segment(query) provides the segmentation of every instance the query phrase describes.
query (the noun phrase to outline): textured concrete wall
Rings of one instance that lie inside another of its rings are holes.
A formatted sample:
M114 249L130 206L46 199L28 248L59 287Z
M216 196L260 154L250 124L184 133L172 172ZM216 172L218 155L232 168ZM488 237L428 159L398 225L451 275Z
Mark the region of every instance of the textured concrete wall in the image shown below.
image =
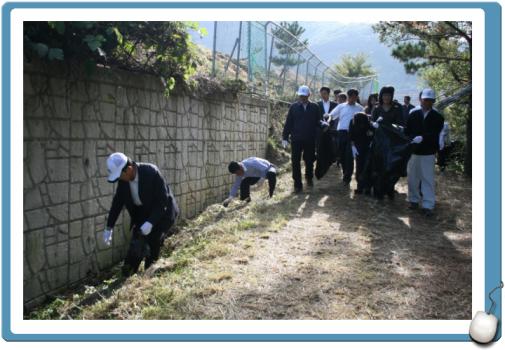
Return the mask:
M152 162L158 166L174 191L184 218L192 217L210 204L223 200L233 179L227 172L227 162L254 155L265 156L268 128L267 106L265 102L247 97L218 96L202 98L183 96L165 97L159 79L152 76L102 68L90 75L74 73L63 67L46 67L25 65L24 80L24 299L27 309L43 300L44 296L71 286L91 274L95 274L121 260L127 247L128 237L124 229L128 223L127 213L121 216L115 228L112 247L104 246L101 238L115 186L106 182L106 158L111 152L120 151L137 161Z

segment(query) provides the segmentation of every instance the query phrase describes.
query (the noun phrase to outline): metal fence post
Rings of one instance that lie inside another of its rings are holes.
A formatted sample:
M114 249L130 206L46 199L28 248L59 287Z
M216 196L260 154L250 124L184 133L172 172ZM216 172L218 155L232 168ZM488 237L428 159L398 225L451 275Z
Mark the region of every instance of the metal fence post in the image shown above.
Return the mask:
M298 86L298 78L299 74L300 60L300 54L298 54L297 65L296 76L295 81L295 85Z
M264 27L264 58L265 78L264 82L265 86L265 95L268 96L268 82L267 63L267 45L268 41L267 32L267 26L268 22L266 23Z
M237 66L236 73L236 79L237 81L239 77L240 63L240 57L241 43L242 25L242 21L240 21L239 24L239 29L238 44L237 57L237 61L236 68Z
M212 63L212 76L215 77L216 75L216 52L217 26L217 21L215 21L214 24L213 46Z
M252 72L251 47L251 22L249 21L247 22L248 26L248 81L252 81Z

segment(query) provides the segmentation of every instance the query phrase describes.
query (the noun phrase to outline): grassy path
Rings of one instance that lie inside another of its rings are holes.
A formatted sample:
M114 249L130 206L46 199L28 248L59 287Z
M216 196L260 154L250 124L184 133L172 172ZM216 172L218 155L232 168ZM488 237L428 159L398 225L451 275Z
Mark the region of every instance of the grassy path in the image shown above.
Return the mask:
M397 186L398 194L395 200L379 203L372 198L353 195L354 180L349 188L342 186L338 170L332 168L329 174L312 189L298 195L291 195L291 180L289 174L282 175L274 199L266 199L266 186L253 193L253 201L249 204L235 202L226 209L219 205L212 205L196 219L188 223L170 242L171 248L164 251L164 256L154 268L122 282L113 288L109 287L114 281L96 287L101 297L89 305L79 305L82 296L60 299L49 318L113 319L471 319L471 181L451 175L437 175L437 216L428 219L407 209L405 200L406 184L403 178Z

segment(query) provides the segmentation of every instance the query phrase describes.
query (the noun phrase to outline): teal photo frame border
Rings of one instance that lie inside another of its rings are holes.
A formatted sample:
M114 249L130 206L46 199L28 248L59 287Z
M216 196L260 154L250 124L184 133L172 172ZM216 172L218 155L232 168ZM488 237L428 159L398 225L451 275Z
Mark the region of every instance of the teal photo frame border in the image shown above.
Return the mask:
M482 9L485 15L485 177L485 288L486 296L485 305L487 311L491 303L487 295L492 289L500 284L501 276L501 106L501 85L501 6L495 2L367 2L355 3L347 2L337 3L315 2L284 3L280 2L195 2L191 3L179 2L105 2L97 3L75 2L8 2L2 8L2 178L2 337L7 341L192 341L252 341L256 342L273 341L435 341L467 342L471 340L468 334L56 334L16 334L11 331L11 267L10 262L11 236L11 186L10 170L11 166L10 146L11 140L11 90L11 63L10 59L11 11L15 9L103 9L116 8L133 9L137 8L148 9L164 8L185 9L199 8L220 9L302 9L306 8L385 9ZM496 304L495 314L500 321L502 314L501 289L493 294ZM501 338L501 321L494 341Z

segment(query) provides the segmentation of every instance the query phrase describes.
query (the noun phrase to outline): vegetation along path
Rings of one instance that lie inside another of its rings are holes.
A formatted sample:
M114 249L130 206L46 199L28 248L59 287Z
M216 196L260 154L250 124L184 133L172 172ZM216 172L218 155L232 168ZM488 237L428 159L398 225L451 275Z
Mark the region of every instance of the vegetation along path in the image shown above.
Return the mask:
M61 298L33 314L32 318L116 319L471 319L471 181L453 174L437 174L437 215L427 219L418 212L408 210L406 203L406 182L402 179L397 186L398 193L394 201L386 199L381 203L370 197L354 195L355 181L348 188L340 183L340 171L333 167L323 180L315 182L315 187L298 195L291 194L291 179L288 173L281 175L275 197L268 200L266 187L254 192L252 202L247 204L236 201L227 209L215 203L197 218L184 224L179 233L171 238L162 258L155 266L126 280L121 280L118 273L109 280L94 287L88 287L85 293Z

